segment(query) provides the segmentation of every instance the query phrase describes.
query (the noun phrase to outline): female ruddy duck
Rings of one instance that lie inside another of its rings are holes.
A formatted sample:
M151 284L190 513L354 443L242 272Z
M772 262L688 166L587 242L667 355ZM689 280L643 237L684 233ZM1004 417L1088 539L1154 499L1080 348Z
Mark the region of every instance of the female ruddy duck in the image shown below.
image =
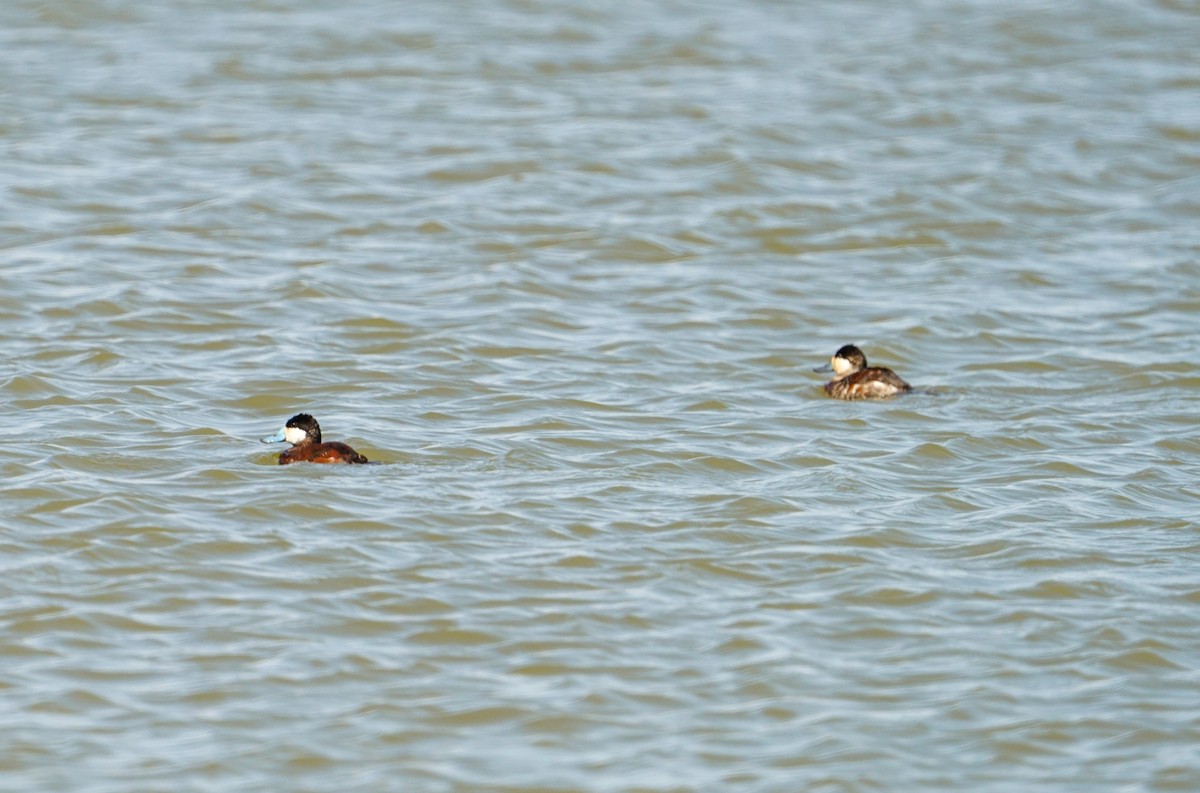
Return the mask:
M860 349L853 345L844 345L832 357L829 364L813 369L818 372L834 371L835 377L823 387L830 397L847 400L878 398L885 398L912 391L911 386L888 368L868 367L866 358Z
M321 431L318 422L310 414L302 413L294 416L274 435L261 438L261 442L266 443L289 442L293 447L280 453L279 464L284 465L299 462L326 463L346 463L363 464L368 462L367 458L341 442L322 442Z

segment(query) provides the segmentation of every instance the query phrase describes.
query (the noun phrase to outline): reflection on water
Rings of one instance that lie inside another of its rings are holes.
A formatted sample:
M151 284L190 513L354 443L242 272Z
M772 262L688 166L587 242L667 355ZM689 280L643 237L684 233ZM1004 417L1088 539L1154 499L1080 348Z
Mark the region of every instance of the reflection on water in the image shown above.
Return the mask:
M21 1L0 8L4 209L0 280L3 594L0 689L8 726L0 766L4 791L277 790L587 790L1198 789L1197 725L1196 438L1200 121L1194 110L1196 7L1186 3L857 4L541 3L385 5L81 2L62 7ZM885 404L828 401L811 369L844 342L902 373L919 393ZM302 410L381 466L281 466L257 439Z

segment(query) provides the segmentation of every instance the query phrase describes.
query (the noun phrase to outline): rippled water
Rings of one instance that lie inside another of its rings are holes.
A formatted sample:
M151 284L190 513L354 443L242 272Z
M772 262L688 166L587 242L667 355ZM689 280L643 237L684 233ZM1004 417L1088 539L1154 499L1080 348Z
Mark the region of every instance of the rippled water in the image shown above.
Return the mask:
M1200 533L1197 528L1200 360L1200 7L1194 2L626 2L172 2L15 0L0 5L0 393L6 442L0 452L0 789L7 791L597 791L1200 790ZM923 390L887 404L828 401L812 368L849 341ZM302 409L383 466L281 466L256 440Z

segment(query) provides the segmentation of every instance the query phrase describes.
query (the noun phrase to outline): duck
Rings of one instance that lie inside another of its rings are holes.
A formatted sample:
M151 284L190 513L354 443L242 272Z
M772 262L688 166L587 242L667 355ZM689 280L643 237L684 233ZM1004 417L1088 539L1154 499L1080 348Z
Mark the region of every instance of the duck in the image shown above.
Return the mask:
M277 433L259 439L264 443L288 442L292 446L280 454L278 461L280 465L304 462L327 464L365 464L369 462L365 456L357 452L347 444L339 442L322 442L322 436L319 424L311 414L301 413L290 418Z
M815 372L834 372L834 378L823 386L829 397L846 400L873 399L884 399L911 392L913 388L889 368L869 367L864 353L855 345L847 344L838 349L828 364L815 368Z

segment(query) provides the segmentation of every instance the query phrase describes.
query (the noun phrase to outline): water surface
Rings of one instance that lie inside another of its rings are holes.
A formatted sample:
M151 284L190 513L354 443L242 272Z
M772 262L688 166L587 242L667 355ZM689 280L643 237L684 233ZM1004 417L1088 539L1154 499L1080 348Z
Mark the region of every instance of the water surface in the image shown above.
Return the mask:
M0 788L6 791L567 791L1200 790L1200 533L1197 524L1200 382L1200 66L1194 53L1200 10L1194 2L745 2L444 2L12 2L0 7L0 401L0 660ZM848 342L923 390L887 404L828 401L811 369ZM301 410L381 466L280 466L258 439Z

